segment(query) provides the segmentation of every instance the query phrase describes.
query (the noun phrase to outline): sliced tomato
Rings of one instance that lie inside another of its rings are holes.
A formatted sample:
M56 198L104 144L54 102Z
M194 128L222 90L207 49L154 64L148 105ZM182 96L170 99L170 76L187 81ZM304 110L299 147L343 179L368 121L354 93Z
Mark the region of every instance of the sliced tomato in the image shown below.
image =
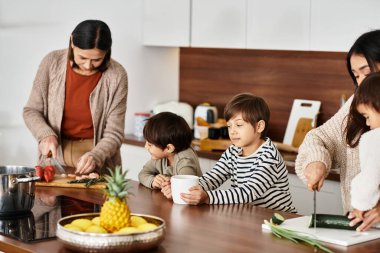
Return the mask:
M54 180L55 170L54 166L48 165L49 166L45 166L44 171L44 178L46 182L50 182Z
M36 171L36 175L40 177L40 181L43 180L44 180L44 168L42 166L36 165L38 166L35 166Z

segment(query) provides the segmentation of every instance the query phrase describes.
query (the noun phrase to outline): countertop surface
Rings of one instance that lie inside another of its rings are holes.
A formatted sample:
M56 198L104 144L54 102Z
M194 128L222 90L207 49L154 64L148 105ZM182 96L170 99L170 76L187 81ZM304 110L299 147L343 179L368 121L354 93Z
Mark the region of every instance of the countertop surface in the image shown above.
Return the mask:
M193 206L173 204L171 200L166 199L159 190L149 190L137 182L131 181L133 195L129 197L128 201L131 211L135 213L148 214L163 218L166 223L166 231L165 238L159 247L145 252L174 253L200 252L217 253L232 252L236 253L249 252L275 252L294 253L315 252L312 247L302 244L297 244L290 241L278 238L270 233L262 230L261 225L265 219L270 219L274 211L249 204L223 205L207 205ZM20 253L30 252L43 253L67 253L71 252L64 248L63 244L57 239L31 243L23 243L0 235L0 250L5 252ZM50 187L37 187L36 198L43 196L66 196L98 204L103 202L103 194L102 190ZM326 243L327 246L335 252L349 252L353 253L372 252L377 252L380 247L380 240L374 240L369 242L359 244L348 247L344 247ZM292 218L298 215L279 212L286 218Z
M197 154L200 158L204 158L214 160L219 160L220 157L222 153L221 151L210 151L200 150L198 146L194 146L194 148ZM281 152L287 166L289 173L295 174L294 161L296 155L295 153L285 152ZM145 140L137 137L132 134L126 134L123 143L126 144L133 145L137 146L144 147L145 143ZM327 177L326 179L334 181L340 181L340 176L339 174L335 172L331 172Z

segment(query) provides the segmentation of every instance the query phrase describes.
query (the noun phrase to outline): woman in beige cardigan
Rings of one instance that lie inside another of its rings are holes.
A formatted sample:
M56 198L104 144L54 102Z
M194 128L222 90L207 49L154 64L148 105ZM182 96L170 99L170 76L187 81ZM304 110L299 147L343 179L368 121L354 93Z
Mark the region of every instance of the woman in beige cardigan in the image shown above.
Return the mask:
M25 123L39 143L39 153L46 156L50 153L58 159L60 163L67 166L67 173L87 174L94 171L101 173L103 168L108 167L112 168L121 164L120 147L123 141L128 85L127 73L124 68L111 58L111 49L112 41L110 29L104 22L97 20L86 20L77 25L71 35L68 49L54 51L45 56L38 69L29 99L24 109L23 114Z
M306 136L299 149L299 153L296 160L296 174L307 184L307 188L311 191L320 190L326 177L332 168L339 170L340 178L341 192L344 212L346 213L351 210L350 199L350 185L352 180L360 171L358 148L352 148L346 143L351 133L347 129L347 118L352 100L352 96L346 103L334 116L321 126L310 131ZM380 30L376 30L364 34L359 37L351 48L347 55L346 60L348 71L353 80L356 88L370 72L376 72L380 70ZM366 229L374 224L374 217L380 217L380 204L378 203L376 207L367 212L363 224L359 229Z

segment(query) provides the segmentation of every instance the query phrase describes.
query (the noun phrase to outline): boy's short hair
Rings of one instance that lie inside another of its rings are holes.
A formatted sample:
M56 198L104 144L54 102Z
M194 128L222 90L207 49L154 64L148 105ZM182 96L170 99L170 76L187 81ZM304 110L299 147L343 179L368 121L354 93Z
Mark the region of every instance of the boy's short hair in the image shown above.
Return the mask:
M250 93L242 93L236 95L229 101L225 107L224 112L224 116L226 121L230 120L234 116L239 113L241 113L244 120L248 122L254 127L261 119L265 122L265 127L261 135L261 139L264 139L267 135L269 123L270 115L270 111L268 106L264 99L260 97L254 95Z
M144 137L149 143L153 144L158 147L165 149L169 143L175 146L175 153L177 153L187 149L191 146L192 138L192 132L190 128L185 119L178 115L170 112L161 112L149 118L146 123L144 127L143 132Z

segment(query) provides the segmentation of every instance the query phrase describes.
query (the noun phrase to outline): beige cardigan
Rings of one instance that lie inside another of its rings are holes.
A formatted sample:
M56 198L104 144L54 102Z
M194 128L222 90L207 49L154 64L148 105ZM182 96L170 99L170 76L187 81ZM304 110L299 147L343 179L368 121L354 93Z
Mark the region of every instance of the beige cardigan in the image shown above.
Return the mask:
M124 135L124 131L126 107L128 88L128 80L126 71L120 64L111 59L109 67L103 74L96 87L90 95L90 108L92 116L94 129L94 148L89 152L94 158L96 162L98 171L102 173L101 169L105 167L113 168L117 165L121 165L121 160L120 149ZM37 72L29 99L23 111L24 120L27 126L39 143L45 137L53 135L57 137L59 142L58 155L59 161L64 165L61 143L61 126L64 107L65 95L65 87L67 60L67 49L54 51L45 56L40 65Z
M350 185L353 178L360 172L358 147L354 148L351 148L346 144L344 130L347 123L347 117L353 97L352 96L339 111L330 119L321 126L310 131L306 136L303 142L299 148L299 153L296 160L295 169L298 176L306 183L306 179L303 172L307 165L315 161L322 161L326 166L329 173L331 169L339 171L340 175L340 183L343 208L345 213L351 209L350 200Z

